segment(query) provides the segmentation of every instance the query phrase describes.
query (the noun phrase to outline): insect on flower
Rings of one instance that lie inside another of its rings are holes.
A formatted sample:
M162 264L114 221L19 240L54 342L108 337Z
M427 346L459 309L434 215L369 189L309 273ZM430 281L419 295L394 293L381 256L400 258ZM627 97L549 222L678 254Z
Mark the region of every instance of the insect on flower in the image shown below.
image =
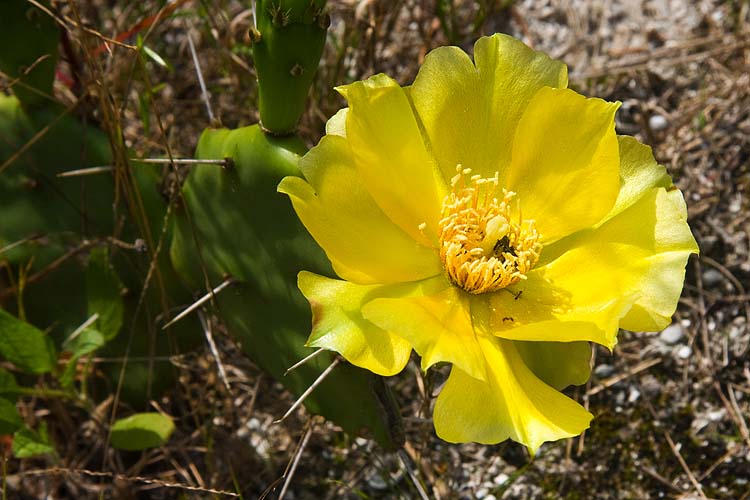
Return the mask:
M511 438L535 452L542 443L576 435L588 427L593 415L559 391L569 385L583 383L589 378L590 341L613 349L619 328L655 332L669 323L681 291L687 257L698 249L686 221L685 201L647 147L614 131L614 116L619 104L585 97L567 88L567 67L503 34L478 40L472 59L457 47L441 47L428 54L412 86L402 87L384 74L337 88L350 104L327 122L327 135L299 163L305 179L287 176L278 188L290 198L302 222L325 251L341 281L303 272L298 284L313 309L313 329L307 345L335 350L350 362L384 376L402 371L413 348L420 355L423 370L441 361L452 364L451 373L435 403L433 417L437 435L450 442L496 443Z

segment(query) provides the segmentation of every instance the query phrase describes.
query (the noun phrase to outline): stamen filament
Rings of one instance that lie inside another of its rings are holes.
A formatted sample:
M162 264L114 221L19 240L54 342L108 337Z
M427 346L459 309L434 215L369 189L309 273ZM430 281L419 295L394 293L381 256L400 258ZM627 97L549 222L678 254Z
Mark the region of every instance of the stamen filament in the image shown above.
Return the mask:
M533 220L523 220L519 203L516 198L515 209L518 215L517 223L512 216L512 203L515 193L502 189L502 202L495 195L499 187L499 172L490 178L483 178L479 175L471 175L467 186L466 178L471 174L471 169L462 167L459 163L456 168L457 173L451 180L452 192L444 198L442 216L440 223L440 254L444 267L452 282L472 294L477 294L495 291L516 283L526 278L526 274L537 262L542 248Z

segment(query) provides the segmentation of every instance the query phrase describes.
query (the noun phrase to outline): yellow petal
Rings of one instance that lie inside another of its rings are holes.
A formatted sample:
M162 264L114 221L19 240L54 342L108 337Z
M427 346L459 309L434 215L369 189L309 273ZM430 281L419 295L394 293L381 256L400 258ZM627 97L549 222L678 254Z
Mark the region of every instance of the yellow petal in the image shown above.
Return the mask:
M635 138L628 136L618 136L620 161L620 189L614 205L608 214L594 226L599 226L617 215L637 201L640 197L649 192L650 188L657 187L669 188L672 184L671 179L663 166L657 164L650 147L639 143Z
M487 381L480 381L470 376L458 367L454 366L447 382L436 401L433 418L437 435L448 442L466 442L473 441L486 444L494 444L509 438L527 446L532 456L542 443L578 435L589 426L592 415L574 401L547 385L534 375L526 365L514 342L481 336L478 340L486 360Z
M330 135L323 138L319 145L308 152L301 160L300 167L308 182L296 177L283 178L278 190L290 196L295 209L303 223L318 243L326 252L338 275L349 281L362 284L403 282L416 280L442 273L442 267L438 256L434 250L421 245L400 229L387 217L369 195L355 167L347 141L342 137Z
M658 246L659 253L649 258L649 268L640 285L641 293L633 306L621 321L621 328L637 331L657 331L663 329L670 323L683 287L686 261L690 254L699 252L698 246L686 223L687 211L682 193L677 189L665 192L660 190L656 200L657 224L655 232L659 235Z
M571 385L580 385L586 383L590 377L591 345L587 342L534 342L516 341L515 345L525 363L534 374L544 382L554 388L560 390Z
M682 286L685 266L689 254L698 250L688 227L681 192L652 188L634 204L595 230L579 233L543 250L558 256L549 263L531 271L526 280L513 287L517 295L503 291L497 292L489 298L492 320L491 332L501 337L518 340L574 341L585 340L597 342L611 348L615 345L618 327L640 330L656 330L666 326L676 306Z
M342 108L336 113L327 121L325 129L327 135L337 135L342 137L346 137L346 119L348 112L348 108Z
M372 198L393 221L414 239L426 245L435 244L437 228L443 195L440 191L443 182L435 164L427 151L406 92L393 80L383 74L336 89L348 100L349 108L346 118L346 134L359 172Z
M458 47L441 47L428 54L411 89L411 96L416 110L423 124L433 152L447 180L455 174L455 168L458 163L485 177L492 177L497 170L502 178L510 162L512 142L518 122L526 106L537 91L544 86L563 87L567 86L567 69L563 63L552 60L544 54L532 50L521 42L507 35L498 34L478 40L474 48L475 63Z
M365 305L362 310L364 317L384 329L395 332L407 340L422 358L422 368L425 370L437 362L450 362L477 379L485 378L483 358L473 329L468 295L443 280L443 286L425 295L393 299L385 298L373 300Z
M543 88L532 99L519 123L513 144L512 161L505 187L517 194L524 219L534 219L543 243L549 243L583 228L590 227L604 217L612 208L619 190L619 166L618 143L614 128L614 114L619 105L598 99L588 99L568 89Z
M384 376L394 375L402 370L408 361L411 351L411 346L407 341L387 331L380 328L363 318L360 310L366 297L382 286L376 285L358 285L338 280L334 280L303 271L299 274L298 281L299 288L311 304L313 316L313 329L306 345L336 351L352 364Z

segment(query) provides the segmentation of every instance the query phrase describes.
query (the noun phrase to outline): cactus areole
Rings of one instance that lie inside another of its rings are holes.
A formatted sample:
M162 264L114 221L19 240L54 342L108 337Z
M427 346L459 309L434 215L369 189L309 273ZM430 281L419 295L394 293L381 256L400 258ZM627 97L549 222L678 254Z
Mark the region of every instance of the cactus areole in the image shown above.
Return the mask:
M257 0L256 5L256 28L251 30L252 52L258 78L260 118L263 129L274 135L288 135L293 133L305 108L305 101L322 53L330 18L324 10L326 0Z

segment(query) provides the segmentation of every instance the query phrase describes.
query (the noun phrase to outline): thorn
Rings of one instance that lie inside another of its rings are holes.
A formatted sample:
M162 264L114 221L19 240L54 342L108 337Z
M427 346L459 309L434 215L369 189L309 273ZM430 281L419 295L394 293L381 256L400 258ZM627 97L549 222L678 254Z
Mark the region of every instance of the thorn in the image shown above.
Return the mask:
M186 158L182 159L174 158L131 158L130 160L137 163L148 164L164 164L187 165L214 164L220 165L224 168L232 168L234 164L232 158L227 157L223 159L200 159ZM60 178L74 177L90 175L115 171L115 166L98 166L61 172L56 175Z
M284 376L288 375L292 371L306 363L311 360L318 355L327 349L319 348L318 350L312 353L296 363L290 367L285 371Z
M216 362L220 378L228 391L231 391L224 366L214 340L211 324L211 321L206 319L202 311L198 312L199 319L203 328L211 353Z
M313 391L332 371L339 363L341 359L337 357L326 370L323 371L318 377L302 394L282 417L272 423L277 424L283 422L293 411L299 407L302 403Z
M71 342L77 337L87 328L92 325L96 321L97 321L99 317L99 313L95 313L91 316L82 324L64 341L64 345L68 345Z
M196 71L203 99L206 106L208 116L211 123L214 123L215 119L211 106L208 92L205 83L200 65L191 34L190 34L189 29L187 33L190 51Z
M230 157L222 159L204 159L182 158L130 158L130 161L149 164L165 164L188 165L213 164L220 165L225 168L231 168L233 161Z
M235 283L235 278L228 278L223 282L208 293L197 300L176 316L161 328L164 330L186 316L209 300L215 295L231 284Z
M58 173L56 176L60 178L67 177L74 177L83 176L114 171L115 170L114 166L99 166L93 167L85 168L62 172Z
M312 434L314 425L311 423L303 436L292 460L284 474L285 480L280 493L279 492L278 500L283 500L289 485L293 477L302 454Z

